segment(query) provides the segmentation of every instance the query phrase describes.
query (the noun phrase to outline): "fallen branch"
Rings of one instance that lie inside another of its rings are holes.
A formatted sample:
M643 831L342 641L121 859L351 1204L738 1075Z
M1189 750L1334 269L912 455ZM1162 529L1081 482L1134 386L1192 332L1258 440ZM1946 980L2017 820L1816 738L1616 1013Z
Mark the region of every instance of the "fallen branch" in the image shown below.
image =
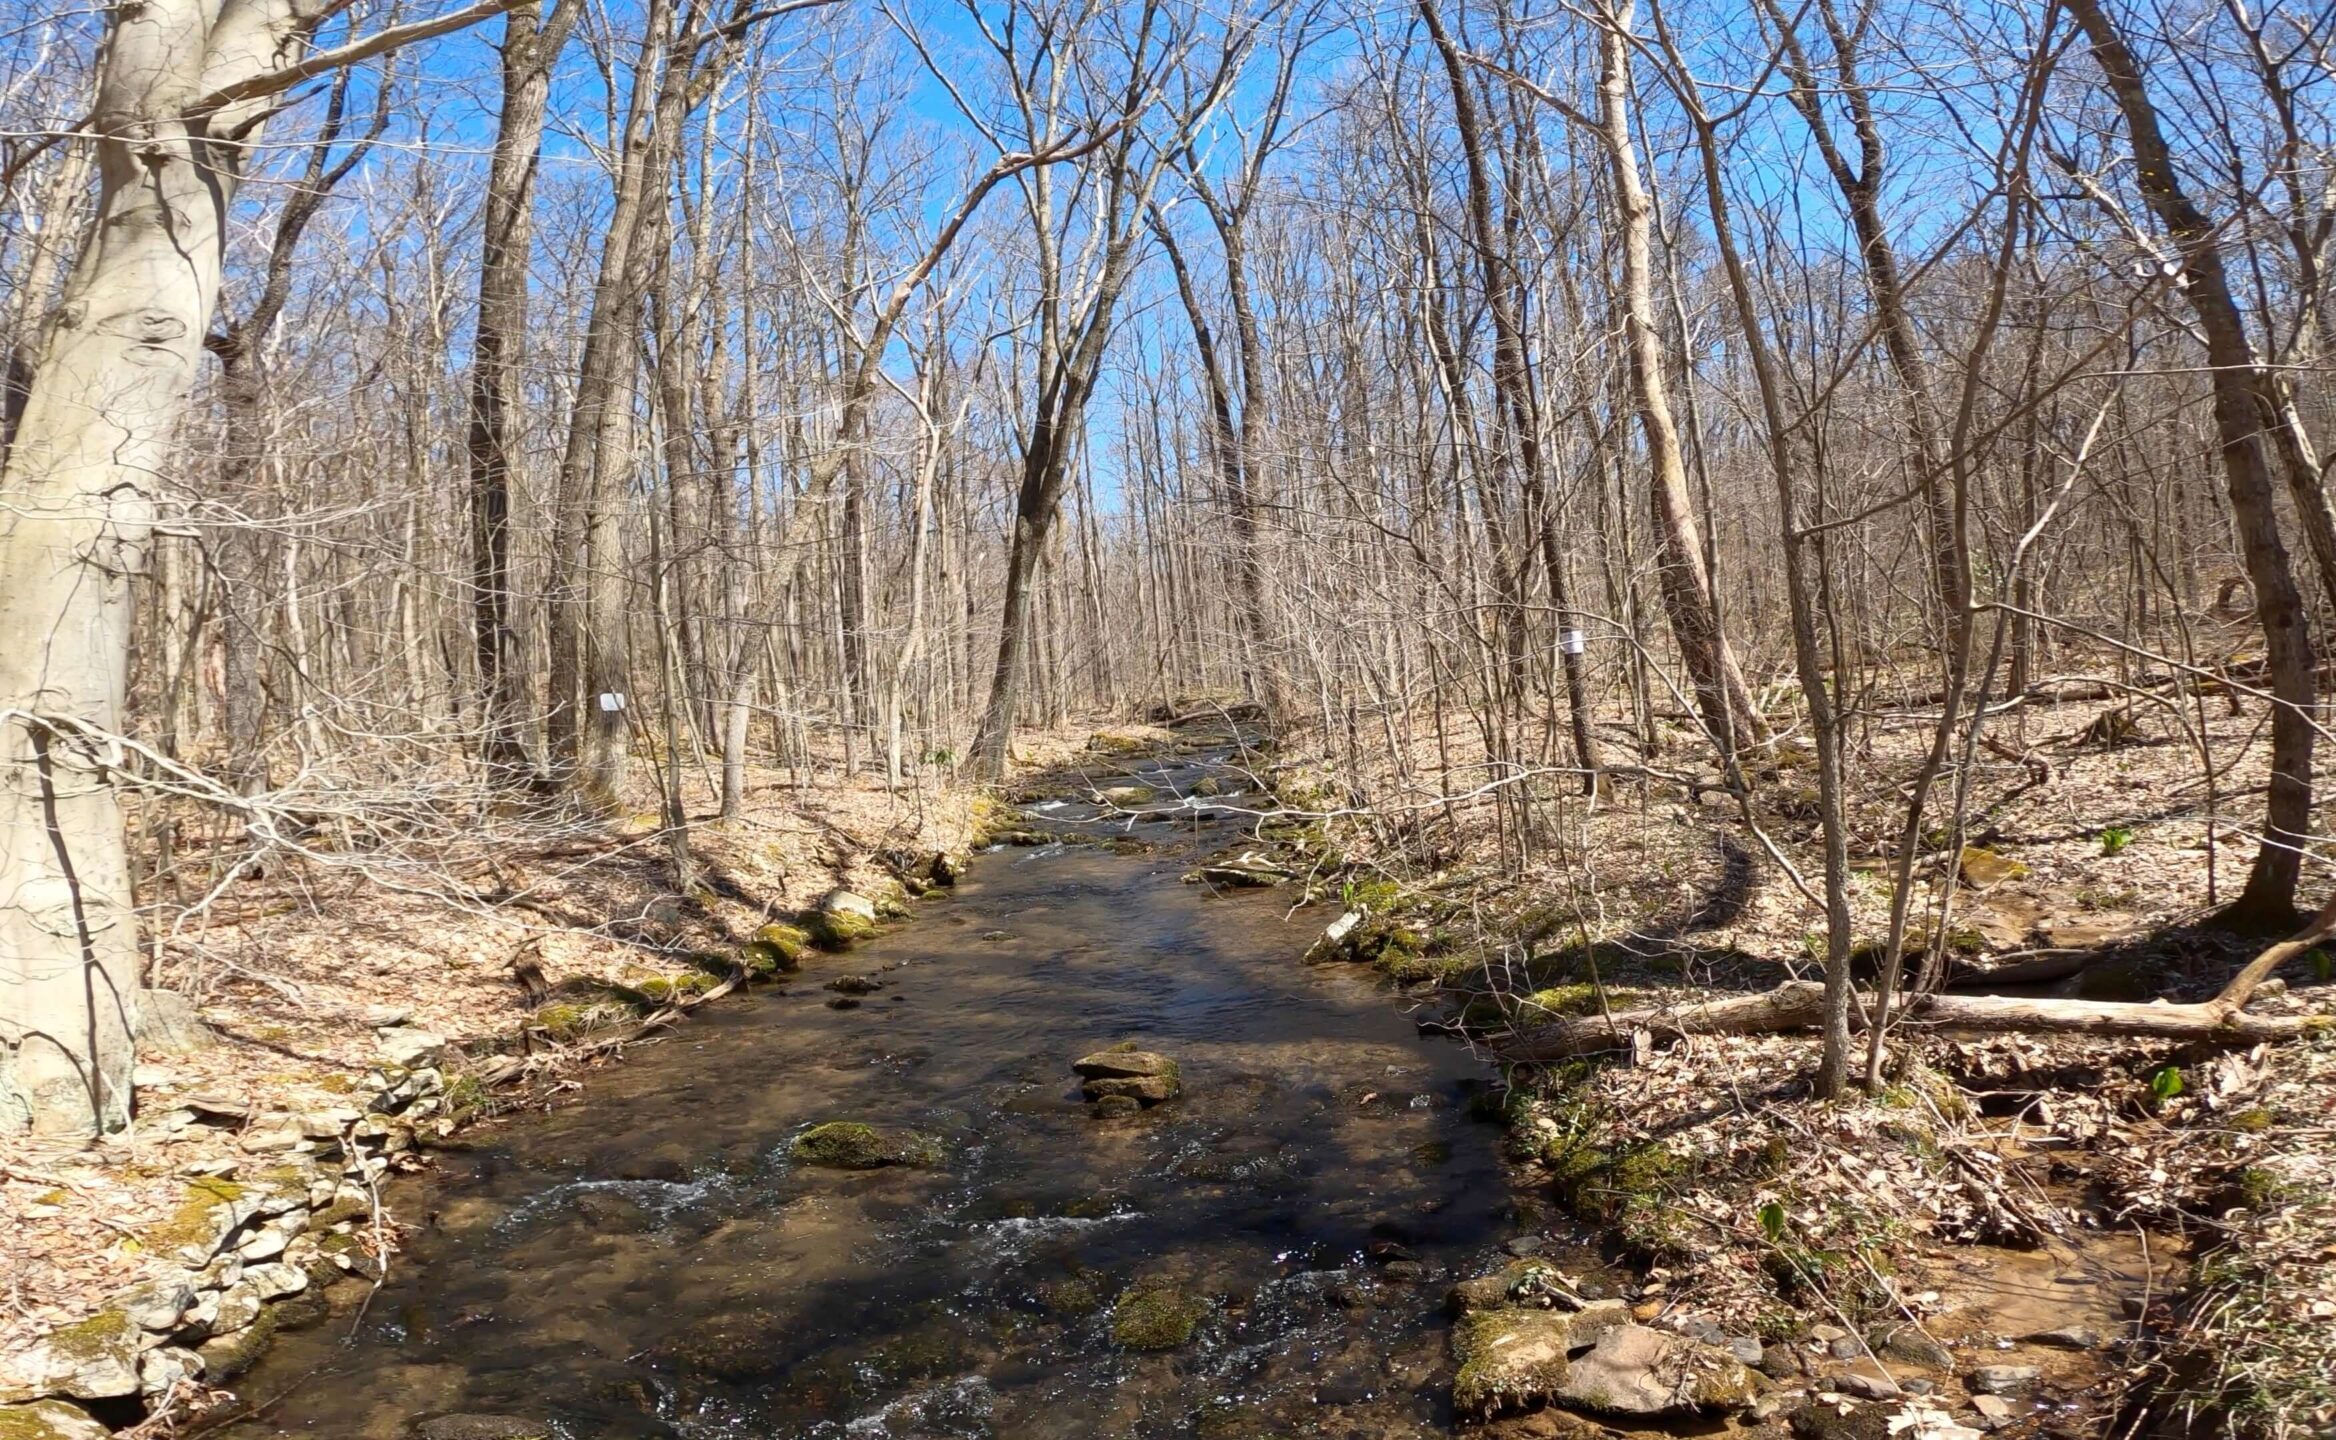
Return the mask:
M1911 998L1892 1023L1938 1033L1961 1034L2036 1032L2247 1042L2287 1039L2331 1024L2328 1016L2249 1016L2243 1009L2259 985L2285 963L2303 955L2336 932L2336 900L2331 900L2301 932L2262 951L2212 999L2189 1004L2106 1002L1983 995L1927 995ZM1789 981L1765 992L1679 1007L1653 1007L1565 1019L1531 1030L1503 1049L1505 1058L1526 1062L1554 1060L1599 1050L1628 1048L1640 1031L1659 1036L1755 1034L1817 1028L1823 1017L1824 987L1815 981ZM1863 1029L1866 1022L1853 1006L1852 1028Z

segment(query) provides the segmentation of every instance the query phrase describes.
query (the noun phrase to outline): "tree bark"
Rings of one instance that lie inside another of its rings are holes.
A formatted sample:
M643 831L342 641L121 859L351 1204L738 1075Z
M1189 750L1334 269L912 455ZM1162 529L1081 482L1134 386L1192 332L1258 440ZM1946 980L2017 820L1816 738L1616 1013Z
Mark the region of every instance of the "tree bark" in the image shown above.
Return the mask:
M533 200L552 70L579 7L568 0L547 17L541 0L522 0L507 13L501 55L501 108L485 198L476 326L470 379L467 453L470 495L473 646L478 672L482 757L491 780L512 783L533 775L526 733L530 681L511 611L511 479L517 459L516 419L522 408L521 356L527 343L528 263L531 249Z
M633 413L631 380L638 372L638 324L649 267L642 243L651 198L662 204L663 141L679 119L684 63L673 53L672 0L649 0L632 72L609 226L603 242L558 481L552 582L547 595L550 644L548 734L554 776L597 806L613 805L625 778L629 748L624 556L618 514L622 496L612 474L630 450Z
M1537 535L1561 632L1574 630L1580 622L1571 602L1567 565L1559 541L1541 451L1541 415L1518 299L1521 281L1513 261L1496 239L1482 132L1464 60L1430 0L1420 0L1420 13L1443 60L1453 98L1455 119L1466 164L1470 226L1495 333L1494 381L1514 446L1531 525ZM1561 641L1559 660L1567 697L1571 738L1585 793L1596 791L1602 764L1591 721L1583 655Z
M303 45L323 6L320 0L258 0L221 9L192 0L150 0L115 11L93 119L100 183L94 220L34 376L0 482L0 929L0 1124L61 1132L119 1130L131 1116L131 1010L140 970L129 866L114 780L128 671L133 580L146 567L155 508L154 477L171 471L171 445L219 294L226 215L268 108L260 95L190 115L195 98L262 75Z

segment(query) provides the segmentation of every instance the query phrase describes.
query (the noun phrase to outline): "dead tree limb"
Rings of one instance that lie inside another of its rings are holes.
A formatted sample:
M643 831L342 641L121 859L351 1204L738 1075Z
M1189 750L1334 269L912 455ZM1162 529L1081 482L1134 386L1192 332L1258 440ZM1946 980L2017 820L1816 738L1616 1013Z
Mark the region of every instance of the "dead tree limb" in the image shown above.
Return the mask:
M2282 965L2301 956L2336 933L2336 900L2332 900L2297 934L2262 951L2212 999L2188 1004L2109 1002L1982 995L1926 995L1913 998L1893 1023L1932 1033L1965 1034L2033 1032L2250 1042L2292 1038L2332 1023L2327 1016L2251 1016L2243 1011L2258 986ZM1813 981L1789 981L1765 992L1694 1005L1646 1008L1560 1020L1522 1035L1503 1052L1510 1061L1537 1062L1628 1046L1638 1031L1661 1036L1760 1034L1814 1028L1822 1019L1823 987Z

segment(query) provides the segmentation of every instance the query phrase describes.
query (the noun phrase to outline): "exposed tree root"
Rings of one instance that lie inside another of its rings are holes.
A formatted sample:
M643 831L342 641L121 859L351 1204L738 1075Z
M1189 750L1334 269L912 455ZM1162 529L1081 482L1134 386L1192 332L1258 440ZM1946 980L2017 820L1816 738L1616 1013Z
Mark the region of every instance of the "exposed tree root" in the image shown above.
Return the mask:
M2189 1004L2108 1002L1981 995L1924 995L1910 998L1890 1022L1938 1033L1969 1034L2043 1032L2223 1040L2239 1043L2290 1038L2331 1023L2329 1017L2259 1016L2243 1013L2255 989L2284 963L2301 956L2336 932L2336 900L2332 900L2299 933L2264 950L2210 1000ZM1638 1032L1675 1036L1768 1033L1818 1027L1823 1015L1823 985L1812 981L1790 981L1766 992L1680 1007L1653 1007L1566 1019L1530 1031L1502 1049L1507 1059L1543 1062L1599 1050L1628 1048ZM1863 1023L1853 1006L1853 1025Z

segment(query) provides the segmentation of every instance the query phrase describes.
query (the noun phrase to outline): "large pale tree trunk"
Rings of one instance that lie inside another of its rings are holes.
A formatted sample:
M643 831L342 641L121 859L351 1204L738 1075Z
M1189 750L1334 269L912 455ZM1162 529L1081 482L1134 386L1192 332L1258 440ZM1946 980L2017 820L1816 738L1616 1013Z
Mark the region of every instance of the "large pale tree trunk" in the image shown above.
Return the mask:
M159 476L171 472L170 440L193 380L220 287L223 227L268 101L257 96L189 114L204 98L293 61L323 0L148 0L116 10L93 120L101 182L95 221L30 386L0 485L0 955L0 1100L9 1124L63 1132L121 1129L131 1117L131 1012L139 965L128 860L114 782L127 676L133 581L146 565Z

